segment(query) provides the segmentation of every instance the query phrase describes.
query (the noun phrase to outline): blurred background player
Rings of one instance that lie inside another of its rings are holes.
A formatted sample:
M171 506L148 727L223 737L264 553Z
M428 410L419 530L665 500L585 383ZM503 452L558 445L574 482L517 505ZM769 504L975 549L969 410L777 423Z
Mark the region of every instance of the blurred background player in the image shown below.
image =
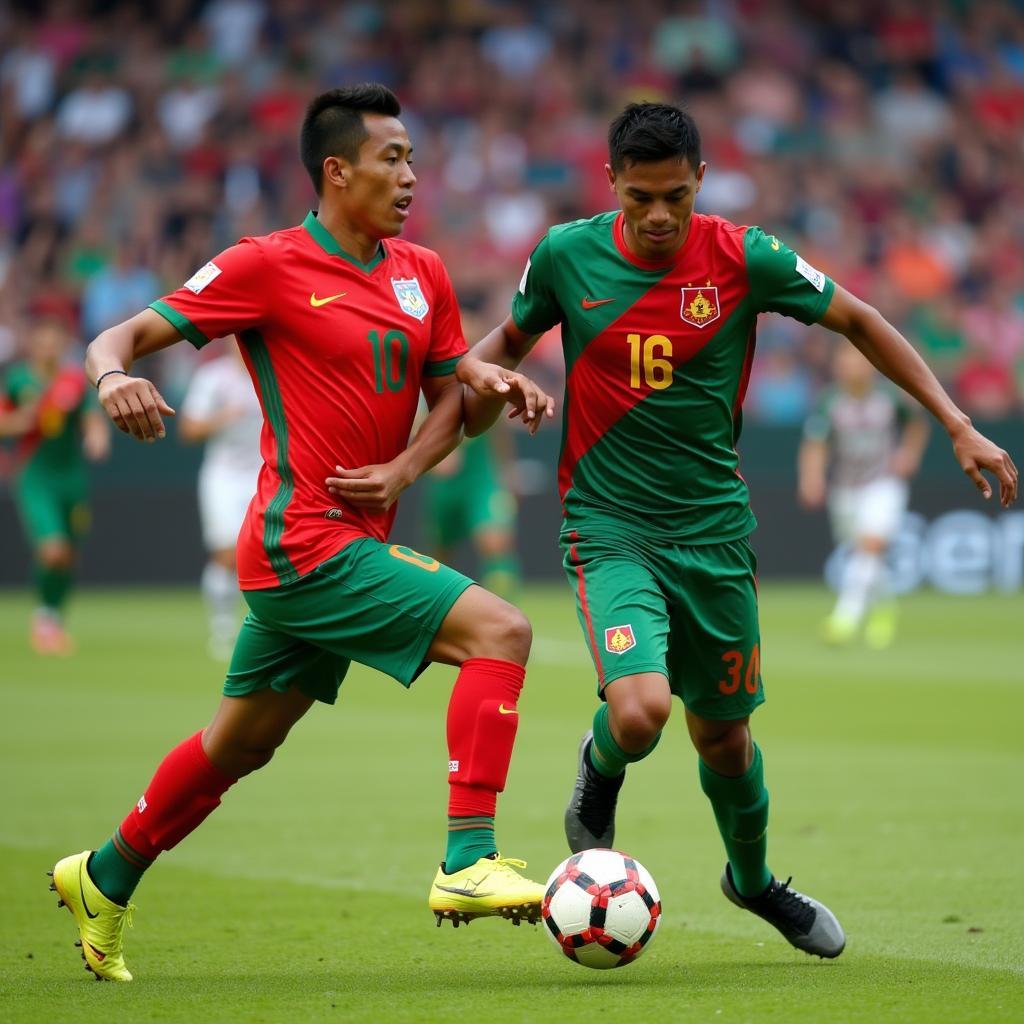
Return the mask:
M504 477L510 463L510 456L501 451L502 442L509 443L500 428L480 437L468 438L425 477L425 509L436 556L441 562L452 563L456 548L464 541L470 541L478 560L478 571L481 584L493 593L508 599L514 592L520 580L518 559L515 550L516 500Z
M918 469L928 439L929 425L918 407L907 404L893 387L886 385L866 358L853 346L839 346L833 360L834 385L826 390L815 413L807 419L798 461L798 496L803 505L814 510L827 502L835 541L849 546L849 554L842 568L838 600L824 627L825 638L832 643L846 643L854 638L866 616L864 639L869 646L880 648L891 644L896 624L895 607L887 585L886 552L906 513L910 480Z
M209 654L217 660L229 660L237 633L239 593L235 551L238 532L255 489L262 460L260 454L261 408L236 342L230 339L226 354L200 366L193 376L182 405L179 435L186 443L205 443L206 447L198 479L198 498L203 540L209 556L202 575L201 586L209 617Z
M511 478L515 471L514 440L501 422L492 430L479 438L464 438L459 446L421 479L422 507L431 551L439 561L453 565L460 546L468 541L476 558L476 572L483 587L510 600L520 583L520 568L515 546L517 509L515 490ZM463 331L468 335L480 333L486 321L474 310L462 308ZM419 417L426 413L422 402Z
M37 607L33 615L30 635L32 647L40 654L69 654L74 646L64 626L63 612L72 584L77 546L88 524L86 461L106 458L110 443L108 426L79 363L66 361L71 334L58 316L37 320L29 329L26 359L9 365L0 392L0 437L15 438L13 466L13 494L22 525L33 554Z

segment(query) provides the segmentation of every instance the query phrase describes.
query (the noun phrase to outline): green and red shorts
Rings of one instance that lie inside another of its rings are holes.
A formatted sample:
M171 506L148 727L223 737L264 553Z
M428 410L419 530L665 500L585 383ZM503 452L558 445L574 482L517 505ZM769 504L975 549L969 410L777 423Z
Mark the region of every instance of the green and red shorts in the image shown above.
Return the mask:
M226 696L243 696L268 687L283 692L294 685L311 698L334 704L339 688L353 660L376 669L409 686L423 668L429 646L453 604L474 581L440 562L403 546L364 538L354 541L311 572L284 586L242 592L250 609L238 637L223 690Z
M13 490L15 502L24 531L31 544L36 547L48 541L60 540L75 545L82 537L89 526L89 510L87 502L87 488L84 471L50 472L29 465L17 476Z
M750 714L764 699L760 665L760 643L756 583L756 558L747 538L709 544L671 544L625 531L610 531L606 523L592 533L585 523L567 525L562 531L563 565L576 594L578 616L597 674L599 695L616 679L649 671L666 675L672 690L691 712L705 719L734 720Z

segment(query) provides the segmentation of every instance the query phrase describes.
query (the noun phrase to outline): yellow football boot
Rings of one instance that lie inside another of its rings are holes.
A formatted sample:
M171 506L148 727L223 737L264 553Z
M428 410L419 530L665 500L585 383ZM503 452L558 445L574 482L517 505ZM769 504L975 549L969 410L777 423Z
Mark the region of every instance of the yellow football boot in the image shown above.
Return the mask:
M870 612L866 623L864 637L866 645L870 648L876 650L883 650L891 646L895 638L897 623L897 613L895 604L891 602L884 602L875 606Z
M100 980L127 982L132 981L132 975L125 965L123 955L123 938L125 927L131 925L135 906L130 903L125 907L112 902L97 888L86 870L87 861L92 851L87 850L60 860L49 874L53 877L50 889L60 896L58 906L66 906L74 917L78 926L80 939L76 944L80 946L87 968Z
M517 927L523 920L535 925L540 918L541 903L544 893L542 885L526 878L517 871L526 867L526 861L498 856L493 858L483 857L464 869L448 874L440 866L431 887L428 902L439 928L444 920L451 920L454 927L480 917L497 916L511 920Z
M824 623L822 627L822 636L825 643L831 646L845 646L849 644L856 638L859 628L859 624L857 620L844 615L833 613Z

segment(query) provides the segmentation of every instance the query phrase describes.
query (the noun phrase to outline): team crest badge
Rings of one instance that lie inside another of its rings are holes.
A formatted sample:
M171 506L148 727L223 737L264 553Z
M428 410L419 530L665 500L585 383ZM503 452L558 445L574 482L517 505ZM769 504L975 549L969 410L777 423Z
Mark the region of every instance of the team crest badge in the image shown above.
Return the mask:
M703 327L719 318L720 312L717 287L709 284L702 287L681 287L682 296L680 313L682 320L699 328Z
M392 278L391 283L400 307L404 312L422 322L429 311L429 306L422 292L417 278L407 279L398 279Z
M617 655L622 654L636 646L636 640L630 624L611 627L605 630L605 646L607 651Z

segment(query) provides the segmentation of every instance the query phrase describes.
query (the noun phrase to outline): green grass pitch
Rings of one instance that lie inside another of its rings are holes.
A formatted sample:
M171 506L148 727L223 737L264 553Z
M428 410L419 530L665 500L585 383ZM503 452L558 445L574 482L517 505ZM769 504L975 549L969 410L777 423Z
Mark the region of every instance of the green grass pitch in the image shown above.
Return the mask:
M442 850L446 791L443 713L454 670L434 666L409 692L374 672L354 670L335 708L315 707L268 768L240 784L199 831L161 861L135 894L139 909L126 945L132 985L98 984L82 969L70 914L57 910L44 873L59 856L101 843L139 795L163 752L206 722L218 698L220 669L204 656L202 607L193 592L80 592L70 618L81 652L69 660L39 660L26 650L27 594L0 594L0 770L3 779L0 1016L6 1022L526 1021L879 1022L1024 1021L1024 789L1022 600L1019 596L958 599L923 593L905 601L897 644L889 653L823 649L816 636L828 597L818 588L768 585L762 595L767 704L754 716L774 805L769 846L772 869L831 905L848 931L848 950L835 962L821 962L792 949L766 925L728 904L717 889L724 857L679 713L654 757L629 773L619 817L619 845L646 863L661 887L665 916L659 935L640 962L621 971L591 972L562 959L540 930L492 920L437 930L424 902ZM528 859L540 879L564 856L561 815L573 779L577 741L594 707L591 675L566 589L528 589L522 602L536 625L535 657L523 700L519 744L497 823L504 854Z

